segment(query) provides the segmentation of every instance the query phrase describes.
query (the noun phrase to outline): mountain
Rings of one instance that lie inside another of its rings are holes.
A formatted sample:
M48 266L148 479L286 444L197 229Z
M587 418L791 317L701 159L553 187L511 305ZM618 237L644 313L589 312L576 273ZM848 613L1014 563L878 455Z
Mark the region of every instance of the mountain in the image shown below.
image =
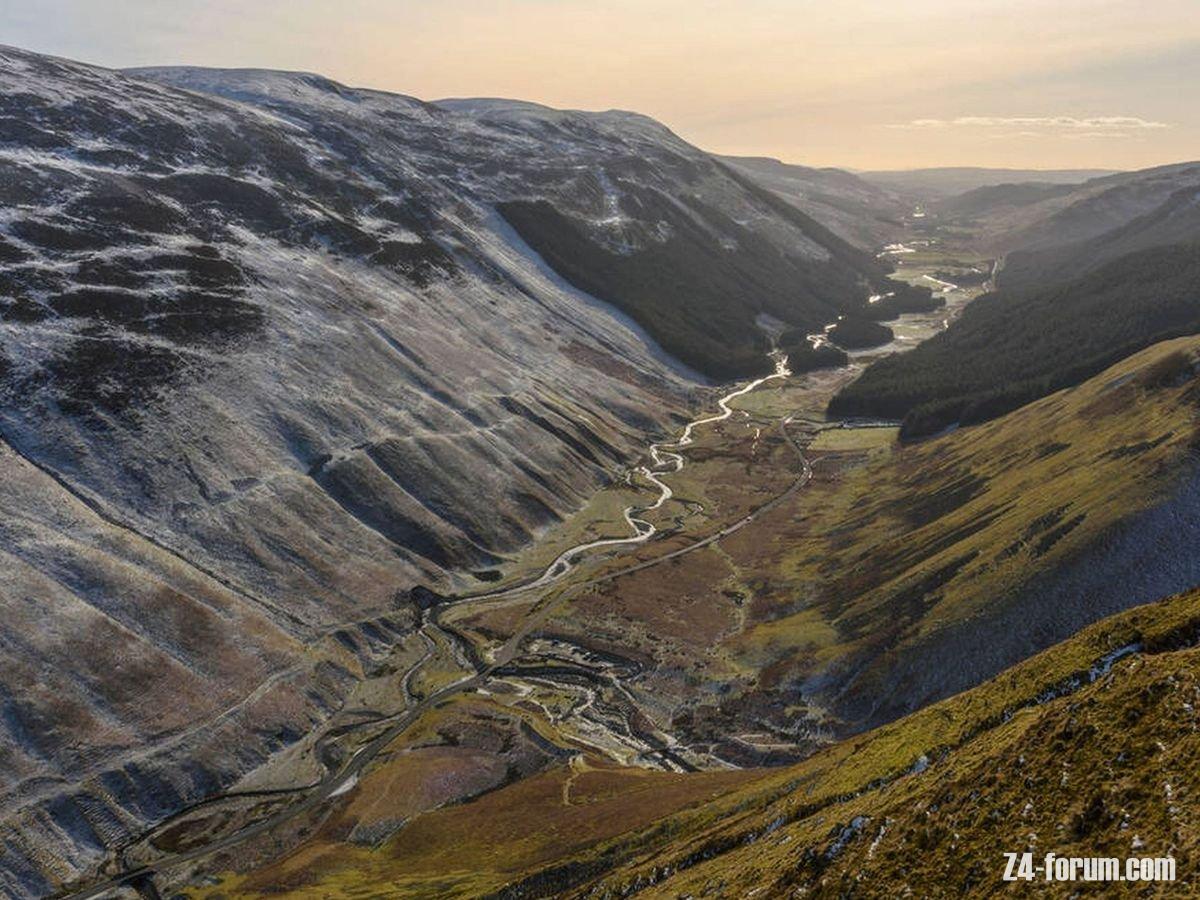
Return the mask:
M659 124L630 113L582 114L511 100L459 99L439 101L439 108L468 113L479 122L508 132L529 131L541 137L577 133L583 121L637 122L637 129L650 129L662 146L624 144L602 173L582 175L575 165L555 173L536 163L518 179L537 189L495 194L496 208L505 220L561 277L589 294L610 301L644 325L667 351L707 374L720 378L765 373L767 342L756 320L764 313L795 326L815 330L840 312L865 307L866 286L879 283L885 272L872 253L853 247L812 216L786 205L726 166L678 140ZM535 161L514 155L502 163L511 174ZM484 165L497 165L504 152L490 146Z
M1174 857L1176 883L1158 886L1166 894L1183 887L1198 852L1196 810L1187 800L1197 788L1195 728L1200 593L1192 591L1106 619L977 688L849 742L840 743L796 767L771 773L750 784L715 787L716 797L642 824L634 790L609 800L607 807L624 813L627 830L618 838L579 849L525 876L522 888L555 887L558 896L582 897L637 890L647 896L774 895L892 897L898 890L934 897L988 897L1007 890L1004 852L1030 852L1039 866L1049 851L1063 857Z
M561 754L532 775L397 821L383 839L366 840L391 806L431 778L415 753L480 748L484 716L502 716L492 694L444 704L414 750L397 749L312 827L313 837L294 849L246 848L190 881L195 897L265 897L282 890L322 896L544 896L891 895L905 887L939 896L994 896L1005 863L996 848L1126 856L1175 854L1182 874L1198 851L1188 798L1199 786L1195 764L1200 591L1167 597L1200 577L1196 413L1200 403L1200 337L1150 347L1089 381L988 424L913 446L855 445L839 430L823 432L804 452L817 476L802 494L691 562L633 571L574 597L568 608L538 623L537 641L558 649L561 669L569 646L636 670L620 687L649 716L669 716L679 758L697 747L745 764L751 747L784 763L783 749L808 736L808 757L776 768L671 772L609 762L594 742L569 739L553 691L510 696L520 715L552 703L536 732ZM589 703L604 709L614 702L598 680L582 683ZM505 609L473 626L504 629ZM517 671L487 688L512 690ZM544 664L528 673L529 680L553 677Z
M352 135L373 102L422 112L401 119L392 108L381 136L407 149L407 166L469 192L500 215L493 228L515 230L556 276L629 314L670 354L710 376L722 378L768 371L767 339L755 322L762 312L799 327L817 328L841 312L861 307L885 271L872 255L851 247L819 223L746 182L650 118L620 110L597 113L556 110L519 100L447 99L434 105L332 85L298 103L285 75L252 72L182 69L138 69L133 75L253 104L348 143L349 162L361 162L364 151ZM343 99L341 105L329 103L331 94Z
M314 76L255 72L208 74L248 96L287 98L270 109L185 91L137 77L8 49L0 53L0 190L6 209L0 244L0 500L2 721L0 885L11 895L40 896L179 804L225 785L297 739L341 704L375 648L404 638L416 625L408 589L471 582L467 570L500 565L586 499L687 403L696 383L616 311L565 286L512 234L437 148L448 143L538 145L406 98L351 91Z
M934 201L930 206L939 216L955 222L963 220L974 221L983 216L995 216L1057 198L1067 196L1078 190L1078 183L1019 182L1015 183L1004 182L980 187Z
M1200 186L1200 163L1189 162L1087 179L1079 184L1054 184L1004 183L932 202L930 210L944 227L969 234L972 244L990 252L1003 253L1021 250L1038 251L1097 238L1159 208L1175 193Z
M1110 261L1075 280L1053 286L1004 290L976 299L949 328L910 353L879 360L833 398L828 409L834 415L903 418L906 437L926 436L954 424L972 424L989 419L1057 390L1075 385L1135 351L1172 336L1200 333L1200 243L1142 249Z
M1056 393L981 426L910 444L879 442L880 429L796 430L814 477L801 492L713 550L690 556L686 567L652 567L585 590L538 631L548 639L617 653L638 661L642 674L626 686L680 747L702 748L727 764L753 765L795 758L813 746L873 727L978 683L1105 614L1200 583L1200 560L1188 547L1200 537L1197 411L1200 407L1200 336L1155 344L1069 390ZM730 447L693 474L672 479L679 496L727 506L734 502L709 484L737 484L739 495L754 494L758 483L744 475L752 448ZM479 614L470 627L484 633L506 635L506 618ZM790 455L786 446L761 442L752 460L771 454L774 473Z
M892 191L881 188L849 172L834 168L816 168L784 163L771 157L722 157L724 162L782 197L825 225L849 242L873 252L879 247L897 240L904 232L904 217L913 210L911 202Z
M662 347L714 374L762 370L768 341L753 323L762 311L802 329L862 305L882 271L872 257L645 117L623 112L581 113L496 101L429 102L346 87L316 75L255 70L156 69L122 73L4 47L0 56L0 511L0 610L1 888L13 896L40 896L88 871L144 828L288 750L334 713L395 646L421 645L412 590L461 591L497 574L640 455L646 434L666 433L698 399L703 379ZM654 296L630 292L646 271L683 272ZM573 285L549 262L568 236ZM547 220L563 227L561 235L537 231Z
M1057 247L1016 251L1008 255L998 278L999 285L1004 288L1019 288L1071 280L1125 255L1157 246L1200 242L1200 180L1195 184L1176 191L1159 207L1095 238Z
M1110 170L1083 169L1075 170L1029 170L971 167L943 167L905 170L861 171L854 173L861 179L886 190L902 194L924 203L929 203L990 186L1019 183L1039 183L1045 185L1062 185L1077 184L1099 177L1116 174Z

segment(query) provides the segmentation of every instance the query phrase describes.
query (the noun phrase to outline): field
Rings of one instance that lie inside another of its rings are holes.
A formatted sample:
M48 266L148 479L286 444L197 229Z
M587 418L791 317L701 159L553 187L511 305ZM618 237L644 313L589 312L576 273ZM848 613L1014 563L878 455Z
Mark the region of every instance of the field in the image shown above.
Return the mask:
M667 533L646 545L587 560L550 593L453 606L442 623L497 666L480 688L458 692L425 710L332 810L218 862L218 883L190 889L195 897L260 897L279 890L311 897L402 896L476 896L531 877L538 890L563 891L596 878L618 893L656 864L684 872L668 884L700 893L722 877L695 855L719 857L732 885L779 888L811 884L820 875L794 863L801 847L825 853L856 816L875 824L846 832L856 866L883 872L912 850L966 825L969 791L981 784L1012 817L1016 793L985 778L998 762L1074 753L1072 765L1095 766L1091 748L1052 747L1070 717L1056 704L1023 710L1048 688L1134 640L1163 642L1200 615L1196 598L1104 623L968 693L937 701L994 676L1004 665L1133 601L1128 581L1102 573L1088 554L1104 543L1112 564L1144 577L1110 538L1122 520L1170 501L1190 471L1200 397L1193 374L1200 338L1157 345L1072 391L1060 392L995 422L910 446L896 443L895 428L822 428L819 400L833 375L786 379L740 399L727 420L698 429L683 472L668 479L678 495L653 518ZM684 557L624 574L618 573L739 520L794 481L801 463L779 425L781 421L812 467L812 482L743 528ZM434 634L435 653L409 679L418 697L461 677L458 648ZM1053 587L1028 588L1034 561L1042 571L1100 571L1103 587L1040 602ZM1120 801L1156 841L1168 832L1156 806L1135 796ZM1181 785L1197 751L1188 743L1169 745L1167 766ZM1035 812L1043 829L1089 812L1048 806ZM1141 742L1146 735L1088 719L1106 741ZM734 851L769 826L778 833L753 860ZM669 744L677 761L711 771L687 775L666 771L657 749ZM948 757L956 761L932 779L909 777ZM917 814L934 790L942 812L932 821ZM1186 653L1162 657L1179 680ZM975 832L1004 840L1003 822ZM1152 684L1136 677L1130 696Z
M924 443L864 454L860 440L884 444L888 430L823 431L807 451L813 463L814 481L793 500L712 548L690 558L688 570L672 565L648 569L579 593L543 626L578 641L600 640L656 660L636 690L699 741L716 740L741 718L759 718L758 701L794 706L816 732L855 728L860 717L896 714L888 699L901 693L929 701L991 673L997 656L961 644L984 616L993 618L999 638L989 640L1000 658L1017 619L1049 634L1066 634L1120 599L1115 588L1093 590L1090 606L1029 607L1032 596L1023 592L1033 565L1086 572L1085 554L1122 519L1153 508L1174 492L1190 458L1195 414L1188 387L1153 388L1155 367L1181 349L1197 353L1197 340L1187 339L1142 354L1073 392L1060 393L994 423ZM829 676L850 669L855 677L835 676L840 695L832 710L788 686L800 680ZM953 657L965 651L977 662L909 670L906 659ZM728 683L728 699L715 705L703 700L699 685ZM903 673L903 685L885 683L884 672ZM694 477L710 477L698 466Z
M899 429L894 427L869 427L867 428L834 428L822 430L809 446L811 451L834 451L871 450L891 447L897 441Z

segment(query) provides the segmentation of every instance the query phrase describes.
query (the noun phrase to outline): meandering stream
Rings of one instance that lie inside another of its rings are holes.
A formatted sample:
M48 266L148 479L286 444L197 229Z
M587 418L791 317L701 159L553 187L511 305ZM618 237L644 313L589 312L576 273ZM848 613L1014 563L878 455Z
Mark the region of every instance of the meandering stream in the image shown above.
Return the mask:
M623 518L634 534L627 537L607 538L577 544L560 553L538 578L518 585L472 595L469 600L496 599L543 587L560 580L574 568L583 554L599 548L641 544L650 539L658 530L655 525L637 516L659 509L674 495L671 488L661 478L681 471L686 461L683 455L664 448L680 449L693 443L693 432L699 426L726 420L733 412L730 401L751 392L768 381L789 376L787 356L776 350L772 355L775 365L773 373L747 383L720 398L717 403L720 413L695 419L686 425L680 437L673 441L651 443L648 448L653 465L638 467L637 472L658 488L659 494L652 503L643 505L629 505L623 511Z

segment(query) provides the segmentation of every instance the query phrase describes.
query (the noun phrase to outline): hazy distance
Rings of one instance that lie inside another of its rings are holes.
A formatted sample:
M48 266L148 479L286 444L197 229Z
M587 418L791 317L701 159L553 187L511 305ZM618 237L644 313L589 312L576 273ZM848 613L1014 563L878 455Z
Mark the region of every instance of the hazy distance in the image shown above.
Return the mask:
M224 0L49 0L0 8L0 41L111 66L170 64L270 67L316 71L352 85L377 87L430 99L451 96L506 96L583 109L628 108L654 116L704 148L723 153L772 156L795 162L869 169L952 165L1135 168L1200 156L1200 111L1190 86L1200 83L1200 6L1192 0L1159 0L1151 10L1136 0L920 0L907 3L746 0L739 2L529 0L417 2L413 0L262 0L254 5Z

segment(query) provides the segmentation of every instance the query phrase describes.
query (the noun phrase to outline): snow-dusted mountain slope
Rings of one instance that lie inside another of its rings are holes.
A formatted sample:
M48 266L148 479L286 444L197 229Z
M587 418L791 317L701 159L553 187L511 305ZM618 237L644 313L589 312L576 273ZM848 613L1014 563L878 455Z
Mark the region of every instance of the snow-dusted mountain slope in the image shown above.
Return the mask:
M334 85L305 76L251 74L230 83L288 94L313 120L190 94L116 73L10 52L4 56L5 166L3 386L0 427L9 443L167 544L280 601L306 625L388 598L344 591L339 573L321 573L304 561L336 557L345 572L384 558L397 575L426 579L518 549L558 513L577 504L655 423L642 410L679 400L687 385L649 349L643 335L599 304L585 304L555 283L456 177L455 165L424 172L386 122L424 129L444 115L406 98L375 95L345 100Z
M390 163L382 143L401 148L407 169L495 210L561 277L630 314L672 355L707 374L722 378L761 373L767 369L766 340L754 321L762 311L802 328L818 328L840 313L863 306L871 284L884 275L873 255L852 246L815 220L684 141L649 117L625 111L587 112L553 109L519 100L453 99L430 105L392 95L349 89L312 76L244 70L142 69L136 75L245 102L321 136L349 159Z
M826 225L846 240L866 250L875 251L881 246L899 240L905 231L905 217L913 211L913 199L867 181L847 171L834 168L816 168L785 163L772 157L722 157L726 163L784 198Z
M580 505L691 402L699 380L608 300L656 331L664 312L625 296L590 297L529 248L496 206L546 204L596 248L588 273L606 285L650 254L661 264L701 255L737 328L717 334L683 291L664 292L665 319L707 338L700 362L725 352L757 365L762 339L746 325L765 307L796 323L827 320L830 309L859 302L876 270L861 255L650 120L633 114L559 112L522 104L473 101L435 105L292 73L174 69L122 73L0 48L0 774L0 891L35 897L95 866L129 834L237 778L338 708L365 652L412 631L407 591L417 583L458 590ZM743 278L764 255L775 259L770 281Z
M4 818L3 890L34 896L99 859L121 836L232 779L336 707L350 671L311 668L311 647L342 624L380 615L401 635L412 624L393 602L417 582L461 584L459 573L519 550L545 527L580 504L684 404L695 383L612 308L563 288L447 165L426 169L385 123L438 130L446 114L405 98L374 95L347 101L328 83L301 76L259 76L265 86L303 102L312 120L202 96L119 74L6 49L0 56L0 509L0 703L0 813ZM457 138L445 128L430 138L429 158Z

